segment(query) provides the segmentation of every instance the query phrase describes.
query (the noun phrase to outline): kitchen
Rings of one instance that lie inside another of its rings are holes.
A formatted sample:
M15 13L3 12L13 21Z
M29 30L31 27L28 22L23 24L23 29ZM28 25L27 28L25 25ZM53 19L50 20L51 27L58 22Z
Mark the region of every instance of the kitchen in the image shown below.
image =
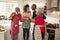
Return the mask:
M19 7L21 9L21 12L22 12L22 9L25 4L29 4L31 6L32 4L36 4L37 5L37 7L41 7L41 8L44 7L47 2L47 4L48 6L47 6L47 14L45 14L46 15L46 19L45 20L46 21L46 24L47 26L46 29L56 30L56 32L53 32L54 35L53 36L55 37L55 40L59 40L60 38L59 38L60 37L60 34L59 33L60 33L59 29L60 30L59 26L60 27L60 1L58 1L56 0L55 2L54 0L44 0L43 2L42 0L38 0L36 1L36 0L0 0L0 5L2 5L2 6L0 6L0 10L1 12L0 12L0 24L1 26L0 26L2 30L2 32L0 32L1 34L0 35L1 35L0 40L11 40L11 37L9 33L9 29L10 29L11 21L10 20L8 20L8 18L10 16L11 12L13 12L15 8L15 7ZM18 23L21 24L20 26L20 30L19 30L20 31L19 34L20 35L19 37L18 40L20 40L20 39L23 40L22 34L23 32L22 32L22 27L21 27L22 23ZM34 23L31 23L30 34L32 36L32 32L33 32L33 26L34 26ZM47 34L49 35L49 31L48 32L46 32L46 36ZM32 37L30 37L30 40L32 40ZM54 40L54 39L50 39L50 40ZM52 26L54 26L53 28ZM4 28L3 30L2 28ZM57 34L55 35L55 34ZM56 35L58 35L56 36ZM2 36L4 36L2 37ZM3 38L3 37L5 37ZM47 40L47 38L46 39ZM46 30L47 31L47 30ZM48 36L47 36L48 37ZM50 37L50 36L49 36ZM53 37L52 38L53 38Z

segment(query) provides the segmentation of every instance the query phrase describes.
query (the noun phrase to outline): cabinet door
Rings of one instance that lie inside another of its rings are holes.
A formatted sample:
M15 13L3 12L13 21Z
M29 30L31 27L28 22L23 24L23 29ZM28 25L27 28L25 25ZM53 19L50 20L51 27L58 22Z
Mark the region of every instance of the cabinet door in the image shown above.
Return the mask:
M57 7L57 0L51 0L51 7Z
M48 8L48 9L53 7L57 7L57 0L47 0Z
M0 32L0 40L4 40L4 32Z

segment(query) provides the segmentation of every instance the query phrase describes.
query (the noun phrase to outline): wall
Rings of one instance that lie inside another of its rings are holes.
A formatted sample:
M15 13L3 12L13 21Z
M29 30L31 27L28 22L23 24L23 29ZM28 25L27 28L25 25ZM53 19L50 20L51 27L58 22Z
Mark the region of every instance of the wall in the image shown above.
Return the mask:
M55 11L51 12L47 12L47 16L46 21L50 23L59 23L60 17L60 11Z
M17 1L18 5L20 8L21 9L21 13L23 11L22 9L23 9L23 7L25 4L29 4L30 5L30 9L32 4L36 4L37 5L37 7L44 7L45 4L46 3L46 0L37 0L37 1L36 0L0 0L0 2L8 2L9 3L9 2L12 2L15 1L16 2ZM52 13L49 14L49 12L46 20L48 20L49 22L53 22L56 23L57 22L58 24L59 18L56 18L56 16L59 16L57 14L54 15L54 14L52 15ZM50 17L49 15L51 15ZM53 16L52 18L51 16ZM54 22L53 20L55 20ZM50 20L50 19L52 19ZM55 17L55 18L54 17ZM50 18L50 19L49 19ZM57 20L57 21L56 21Z
M50 16L46 16L46 20L45 21L49 23L54 23L52 24L57 23L59 24L59 18L52 17Z
M13 2L17 2L19 7L20 7L22 13L23 9L23 7L25 4L29 4L30 5L30 9L32 4L36 4L38 8L39 7L44 7L44 6L46 2L46 0L41 1L43 0L36 0L38 1L34 0L0 0L0 2L5 2L9 3ZM12 7L12 9L13 9L13 8ZM11 10L11 9L10 8L10 10ZM7 12L7 14L8 14L8 13Z
M39 7L44 7L44 6L46 2L46 0L36 0L38 1L34 0L19 0L19 6L22 12L23 7L25 4L29 4L31 9L32 4L36 4L38 8Z

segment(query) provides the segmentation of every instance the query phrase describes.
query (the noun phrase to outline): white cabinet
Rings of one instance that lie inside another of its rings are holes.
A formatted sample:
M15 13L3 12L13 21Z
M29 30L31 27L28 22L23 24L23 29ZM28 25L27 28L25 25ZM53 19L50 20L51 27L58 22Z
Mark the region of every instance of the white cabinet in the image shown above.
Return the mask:
M0 32L0 40L5 40L5 34L4 36L5 32Z

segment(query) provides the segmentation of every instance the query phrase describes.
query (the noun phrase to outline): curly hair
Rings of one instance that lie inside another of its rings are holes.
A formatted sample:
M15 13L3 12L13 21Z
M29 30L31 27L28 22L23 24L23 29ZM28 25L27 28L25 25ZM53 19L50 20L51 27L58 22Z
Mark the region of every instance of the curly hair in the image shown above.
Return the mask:
M27 4L23 7L23 11L26 12L28 7L30 6Z

